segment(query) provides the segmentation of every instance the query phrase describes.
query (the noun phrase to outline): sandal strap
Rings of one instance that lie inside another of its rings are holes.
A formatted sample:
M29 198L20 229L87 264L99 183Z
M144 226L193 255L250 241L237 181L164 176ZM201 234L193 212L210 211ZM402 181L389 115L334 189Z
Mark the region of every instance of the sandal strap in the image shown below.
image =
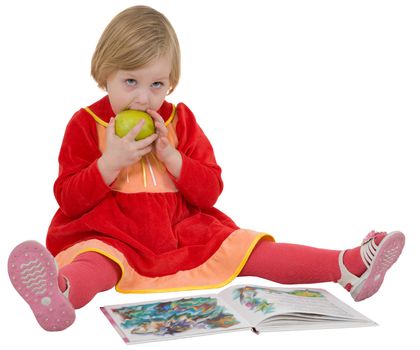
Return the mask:
M362 260L368 269L371 265L375 255L378 248L378 246L375 242L374 237L372 237L362 245L360 249L360 253Z
M371 231L364 239L360 248L360 252L361 258L363 262L368 270L372 264L373 260L378 249L378 245L376 244L374 239L379 233ZM344 257L345 251L341 251L339 255L339 264L341 275L340 279L337 282L345 288L350 284L351 286L351 290L354 290L364 279L360 277L356 276L349 271L344 264Z
M344 259L343 259L345 252L346 251L341 251L339 255L339 266L341 274L340 278L337 282L345 288L349 284L353 287L359 283L360 278L356 276L349 271L344 264Z
M67 299L69 298L70 288L70 282L68 278L64 276L63 277L66 283L66 288L62 293ZM54 258L55 267L56 265L57 275L59 272L59 266L56 260Z
M69 298L70 288L70 282L67 277L63 276L64 279L66 283L67 288L66 286L66 288L62 293L67 299Z

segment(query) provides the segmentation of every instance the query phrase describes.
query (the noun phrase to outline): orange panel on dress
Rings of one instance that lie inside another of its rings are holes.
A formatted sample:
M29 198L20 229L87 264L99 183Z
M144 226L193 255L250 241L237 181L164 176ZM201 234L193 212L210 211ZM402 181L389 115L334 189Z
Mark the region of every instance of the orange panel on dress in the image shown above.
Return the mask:
M109 186L115 191L126 193L153 192L151 193L173 192L177 192L177 188L168 174L166 168L157 158L155 154L152 152L147 155L142 157L140 161L132 165L121 170L119 175L116 180ZM169 142L176 148L178 144L176 132L177 115L176 114L172 121L167 125ZM97 122L97 126L99 145L99 149L103 154L106 149L106 127L98 123Z

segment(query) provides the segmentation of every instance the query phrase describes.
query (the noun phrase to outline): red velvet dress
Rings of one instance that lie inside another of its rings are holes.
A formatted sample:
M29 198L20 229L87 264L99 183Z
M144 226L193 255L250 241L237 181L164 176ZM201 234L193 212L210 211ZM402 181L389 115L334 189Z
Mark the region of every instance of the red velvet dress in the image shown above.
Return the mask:
M270 236L252 231L240 229L229 217L213 207L223 188L220 168L216 162L211 144L197 123L193 113L183 104L173 105L165 101L159 110L173 136L169 139L182 155L182 167L180 177L176 180L152 154L130 169L122 170L118 179L108 187L104 182L97 167L97 161L106 147L105 130L110 118L114 115L107 95L88 108L79 110L72 118L67 126L59 156L59 175L54 186L54 193L59 206L50 226L47 237L47 247L56 258L60 266L70 263L74 257L86 251L95 251L109 257L121 266L123 273L116 289L122 292L161 291L218 287L227 283L239 273L257 242Z

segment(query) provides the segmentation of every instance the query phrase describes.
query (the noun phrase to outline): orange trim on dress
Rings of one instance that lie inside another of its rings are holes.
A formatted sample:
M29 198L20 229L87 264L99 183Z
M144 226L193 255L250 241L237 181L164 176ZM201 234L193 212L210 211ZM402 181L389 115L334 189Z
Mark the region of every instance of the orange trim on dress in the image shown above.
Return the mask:
M108 123L104 121L92 111L89 107L85 107L84 109L92 116L97 123L105 127L107 127L109 123ZM174 104L172 104L172 111L170 117L165 122L165 126L167 126L171 123L174 118L176 114L176 105Z
M238 229L225 239L219 248L208 260L198 267L188 270L179 271L175 274L158 277L149 277L143 276L135 271L129 264L122 253L115 248L97 239L93 239L78 243L67 249L59 253L55 258L60 268L72 262L76 256L89 251L96 252L105 256L117 263L121 267L122 275L115 288L118 292L125 293L138 293L169 292L186 290L207 289L220 288L227 284L237 277L245 264L257 243L263 239L274 240L272 236L264 233L260 233L250 230Z

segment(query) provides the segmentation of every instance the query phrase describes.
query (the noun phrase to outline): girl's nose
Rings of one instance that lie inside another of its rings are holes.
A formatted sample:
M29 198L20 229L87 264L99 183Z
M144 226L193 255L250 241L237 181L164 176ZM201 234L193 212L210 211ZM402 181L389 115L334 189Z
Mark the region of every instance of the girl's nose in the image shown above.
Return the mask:
M136 96L134 101L136 105L137 105L140 107L148 106L150 98L148 92L142 89L140 90L139 90Z

